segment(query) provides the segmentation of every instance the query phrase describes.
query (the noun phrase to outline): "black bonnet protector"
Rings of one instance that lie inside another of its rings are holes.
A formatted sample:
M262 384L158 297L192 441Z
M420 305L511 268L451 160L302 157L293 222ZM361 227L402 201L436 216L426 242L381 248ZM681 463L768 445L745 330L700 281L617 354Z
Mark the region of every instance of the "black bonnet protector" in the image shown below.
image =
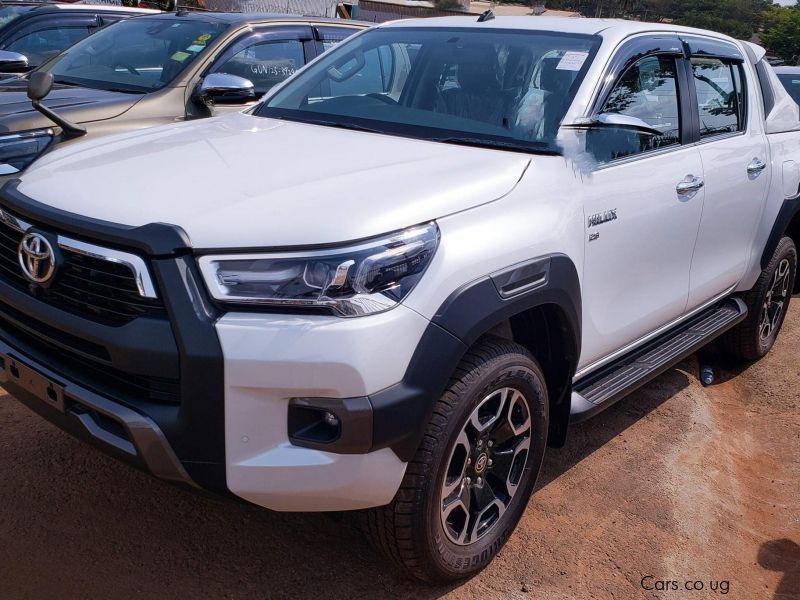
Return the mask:
M0 202L13 213L44 226L52 227L60 231L115 247L121 246L151 256L167 256L186 253L191 249L190 239L184 230L175 225L155 223L137 227L116 224L72 213L46 205L24 195L18 188L20 183L20 179L14 179L7 182L0 190ZM109 201L113 201L113 197L109 196Z

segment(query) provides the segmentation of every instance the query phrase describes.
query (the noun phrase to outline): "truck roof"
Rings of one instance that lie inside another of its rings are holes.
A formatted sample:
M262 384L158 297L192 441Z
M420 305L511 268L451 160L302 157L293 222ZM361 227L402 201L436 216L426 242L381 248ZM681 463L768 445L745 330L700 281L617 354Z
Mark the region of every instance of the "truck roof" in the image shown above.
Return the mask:
M2 6L13 6L30 7L32 10L30 14L34 11L38 14L49 12L58 12L67 10L77 12L94 12L101 10L104 12L115 12L135 14L158 14L162 11L152 9L101 4L94 5L90 4L53 3L49 2L3 2Z
M671 24L642 22L618 19L607 19L564 17L506 16L498 16L488 21L480 22L474 17L451 16L390 22L380 27L471 27L489 29L552 31L590 35L598 35L604 38L621 39L640 33L687 33L700 34L731 42L737 42L733 38L714 32Z
M327 23L345 26L350 25L365 27L374 24L355 20L327 18L323 17L303 16L274 13L241 13L206 11L192 11L178 15L174 12L162 12L154 11L158 14L147 17L153 19L178 20L218 21L234 25L251 24L276 21L285 22L303 22Z

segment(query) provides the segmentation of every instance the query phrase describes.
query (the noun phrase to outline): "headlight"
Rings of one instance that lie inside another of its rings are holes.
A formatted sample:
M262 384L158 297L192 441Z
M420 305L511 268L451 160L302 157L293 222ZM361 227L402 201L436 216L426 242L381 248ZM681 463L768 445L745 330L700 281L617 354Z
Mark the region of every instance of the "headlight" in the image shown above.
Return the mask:
M53 131L48 129L0 136L0 175L6 175L16 173L25 169L37 158L43 153L53 140Z
M321 308L343 317L361 316L384 311L396 306L413 288L422 276L438 247L439 231L434 222L352 246L320 251L277 254L202 256L198 261L211 295L216 300L225 304L305 308Z

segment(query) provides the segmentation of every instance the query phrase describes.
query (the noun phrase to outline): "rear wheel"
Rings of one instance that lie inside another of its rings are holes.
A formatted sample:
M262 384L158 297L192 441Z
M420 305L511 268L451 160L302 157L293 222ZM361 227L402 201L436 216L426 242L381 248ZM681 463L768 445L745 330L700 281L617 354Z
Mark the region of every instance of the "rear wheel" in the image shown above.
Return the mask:
M743 298L749 309L749 313L746 319L722 338L723 348L734 357L748 361L758 360L767 354L774 345L787 313L795 282L797 263L797 250L791 238L784 237L780 241L768 265L763 271L756 284Z
M504 545L523 513L536 481L544 454L548 425L548 401L544 377L534 358L521 346L501 339L486 338L468 352L436 407L419 449L392 504L365 514L366 529L376 545L414 576L429 581L450 581L470 576L484 568Z

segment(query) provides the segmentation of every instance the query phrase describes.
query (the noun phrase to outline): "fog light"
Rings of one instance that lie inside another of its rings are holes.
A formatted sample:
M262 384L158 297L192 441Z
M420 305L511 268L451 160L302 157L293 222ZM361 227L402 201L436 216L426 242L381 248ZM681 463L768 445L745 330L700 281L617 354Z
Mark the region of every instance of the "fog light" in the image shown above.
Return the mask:
M290 404L288 412L288 431L290 440L297 440L322 444L332 443L339 439L341 432L341 420L335 413L324 408L294 404Z
M330 427L338 428L340 423L338 417L334 414L330 412L326 412L324 416L325 423Z

